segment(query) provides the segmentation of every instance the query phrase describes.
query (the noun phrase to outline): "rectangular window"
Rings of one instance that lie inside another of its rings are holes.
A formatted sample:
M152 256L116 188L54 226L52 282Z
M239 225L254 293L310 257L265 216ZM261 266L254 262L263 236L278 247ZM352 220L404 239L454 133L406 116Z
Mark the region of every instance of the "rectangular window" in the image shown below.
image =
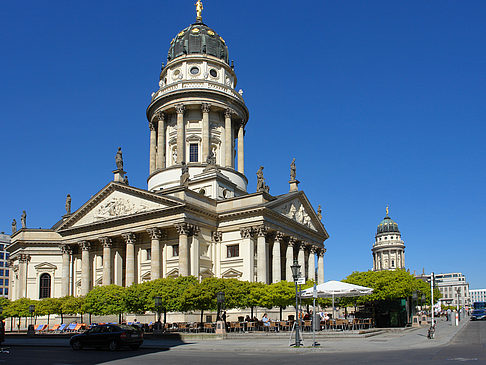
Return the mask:
M198 144L190 144L190 156L189 162L198 162Z
M239 257L239 245L231 245L227 246L227 256L228 258Z
M3 288L0 288L0 295L3 295Z
M4 294L7 295L8 295L8 288L5 288L4 290Z
M8 286L9 284L9 279L5 279L5 286Z
M4 270L2 269L0 269L0 276L4 276Z
M172 246L173 252L173 256L179 256L179 245L174 245Z
M2 261L0 261L0 267L4 267L4 262Z
M4 249L4 245L2 244L0 244L0 250L3 251Z
M151 260L151 249L148 249L146 250L147 254L147 260Z
M5 258L5 259L9 259L9 253L6 253Z
M9 271L7 268L5 271L5 276L9 276Z
M4 258L4 253L2 252L0 252L0 259L3 260Z
M0 286L3 286L4 284L4 279L0 279Z

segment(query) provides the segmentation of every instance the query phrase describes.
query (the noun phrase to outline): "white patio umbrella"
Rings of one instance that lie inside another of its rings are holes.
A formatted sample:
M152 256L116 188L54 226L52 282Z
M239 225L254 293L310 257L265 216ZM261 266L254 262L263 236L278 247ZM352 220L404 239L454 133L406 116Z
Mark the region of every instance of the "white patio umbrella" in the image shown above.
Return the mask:
M346 283L338 281L329 281L324 283L323 283L316 286L317 297L326 298L332 298L333 318L335 318L334 305L335 297L349 297L362 296L372 294L373 290L372 288ZM301 298L312 298L314 294L314 288L309 288L301 291Z

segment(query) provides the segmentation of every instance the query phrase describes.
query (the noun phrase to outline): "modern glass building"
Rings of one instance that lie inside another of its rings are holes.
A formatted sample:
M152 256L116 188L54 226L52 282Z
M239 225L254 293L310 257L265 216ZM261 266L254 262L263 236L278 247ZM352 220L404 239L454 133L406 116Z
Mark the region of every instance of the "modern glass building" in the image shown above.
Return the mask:
M2 232L0 235L0 296L8 297L9 285L9 268L7 264L7 261L9 257L9 253L6 252L6 248L10 243L10 236Z

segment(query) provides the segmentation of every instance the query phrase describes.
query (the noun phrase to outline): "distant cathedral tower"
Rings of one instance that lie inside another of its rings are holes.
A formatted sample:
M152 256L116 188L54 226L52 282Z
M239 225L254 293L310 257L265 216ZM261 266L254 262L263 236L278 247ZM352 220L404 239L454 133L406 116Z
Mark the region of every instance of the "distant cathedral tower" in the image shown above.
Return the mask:
M405 246L401 238L401 234L398 228L398 224L389 217L389 209L387 205L386 211L386 215L377 228L377 232L375 238L375 242L372 249L373 257L373 271L404 269L405 267L405 258L404 254Z

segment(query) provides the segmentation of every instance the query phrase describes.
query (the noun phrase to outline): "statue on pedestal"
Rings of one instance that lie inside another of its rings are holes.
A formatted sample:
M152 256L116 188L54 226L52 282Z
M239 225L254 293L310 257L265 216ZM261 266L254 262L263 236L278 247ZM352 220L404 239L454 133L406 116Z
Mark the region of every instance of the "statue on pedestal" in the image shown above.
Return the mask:
M21 224L22 228L26 228L26 220L27 214L26 216L26 211L24 210L21 216Z
M290 166L290 179L291 181L295 181L296 179L296 169L295 158L293 158L293 159Z
M256 174L257 174L257 192L264 192L269 193L269 187L270 186L266 185L265 180L263 175L263 171L264 167L262 166L260 166L260 167Z
M184 161L181 162L182 165L181 170L180 185L186 188L188 188L189 180L189 176L190 178L188 167Z
M17 223L15 219L13 219L12 224L12 234L16 232L17 230Z
M66 198L66 199L65 205L66 215L70 215L71 213L71 197L69 193Z
M127 175L125 175L123 179L123 183L126 183L124 184L129 185L129 183Z
M118 147L118 150L115 157L117 169L122 171L123 169L123 159L121 147Z
M319 220L322 220L322 209L320 204L319 203L317 211L317 215Z

